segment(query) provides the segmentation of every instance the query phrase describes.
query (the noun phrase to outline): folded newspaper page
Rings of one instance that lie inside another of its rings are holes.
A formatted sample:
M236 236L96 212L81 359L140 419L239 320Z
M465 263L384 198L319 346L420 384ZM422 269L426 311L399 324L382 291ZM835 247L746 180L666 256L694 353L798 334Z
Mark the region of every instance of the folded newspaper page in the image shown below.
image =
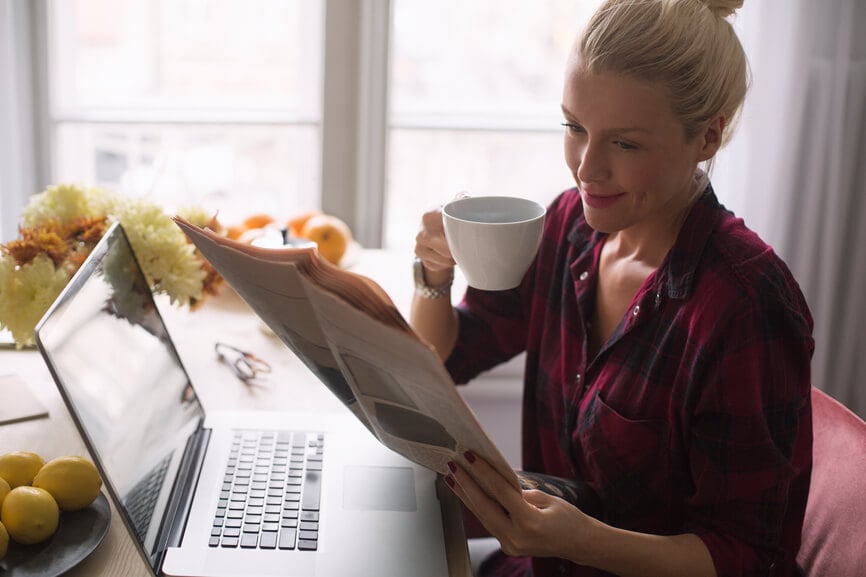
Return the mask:
M201 253L262 320L383 444L418 464L447 475L447 462L459 459L467 449L479 454L519 489L518 477L484 430L469 406L465 403L436 352L413 331L383 289L368 277L340 269L319 258L314 248L264 248L234 241L175 217L177 223Z

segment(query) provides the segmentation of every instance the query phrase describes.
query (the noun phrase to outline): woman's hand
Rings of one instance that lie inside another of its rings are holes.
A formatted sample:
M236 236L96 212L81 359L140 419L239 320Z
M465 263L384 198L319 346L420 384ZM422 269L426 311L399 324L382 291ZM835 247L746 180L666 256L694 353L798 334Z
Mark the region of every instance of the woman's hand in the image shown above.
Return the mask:
M437 208L423 214L422 218L421 229L416 236L415 254L422 260L429 282L432 286L436 284L436 277L448 277L455 264L445 235L441 210Z
M467 453L461 463L449 463L450 474L444 478L455 493L491 534L499 540L503 551L509 555L545 557L557 557L626 577L682 576L697 577L713 577L717 575L711 555L701 539L696 534L655 535L614 528L585 514L566 501L537 490L519 490L487 463L472 453Z
M492 535L499 540L503 551L509 555L547 557L554 556L579 562L581 545L586 543L590 532L597 522L566 501L538 490L518 490L486 462L472 453L467 453L465 463L449 463L452 473L445 479L454 492Z

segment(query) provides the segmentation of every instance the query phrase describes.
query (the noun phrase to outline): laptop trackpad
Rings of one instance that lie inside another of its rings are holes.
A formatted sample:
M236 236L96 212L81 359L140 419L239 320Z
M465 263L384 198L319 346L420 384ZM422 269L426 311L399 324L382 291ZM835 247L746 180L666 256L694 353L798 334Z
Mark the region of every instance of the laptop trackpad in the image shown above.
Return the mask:
M343 509L355 510L415 511L417 507L415 489L414 469L407 467L347 466L344 468L343 503Z

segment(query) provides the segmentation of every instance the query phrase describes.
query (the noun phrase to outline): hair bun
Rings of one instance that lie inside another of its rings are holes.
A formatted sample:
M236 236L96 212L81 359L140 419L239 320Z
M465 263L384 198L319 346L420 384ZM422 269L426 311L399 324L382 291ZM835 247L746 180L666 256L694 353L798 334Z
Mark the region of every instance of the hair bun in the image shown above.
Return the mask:
M703 0L703 3L717 16L721 18L726 18L732 14L743 6L743 0Z

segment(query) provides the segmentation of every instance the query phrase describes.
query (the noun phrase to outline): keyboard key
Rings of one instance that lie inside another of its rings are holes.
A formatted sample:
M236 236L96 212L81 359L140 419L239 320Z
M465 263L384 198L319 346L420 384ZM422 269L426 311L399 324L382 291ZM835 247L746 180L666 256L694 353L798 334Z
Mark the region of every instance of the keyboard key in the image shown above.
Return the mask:
M317 550L317 541L313 540L299 540L297 546L299 550L306 550L313 551Z
M223 537L220 543L222 547L235 548L238 546L239 540L237 537Z
M241 538L240 544L242 548L255 548L258 543L258 534L244 533Z
M260 538L259 547L263 549L274 549L276 548L278 536L276 532L270 532L268 533L263 533Z
M301 508L305 511L319 511L319 501L322 490L322 475L313 471L308 471L304 478L304 491L301 503Z
M295 549L295 541L296 533L295 529L286 528L280 531L279 538L279 543L278 545L280 549Z

